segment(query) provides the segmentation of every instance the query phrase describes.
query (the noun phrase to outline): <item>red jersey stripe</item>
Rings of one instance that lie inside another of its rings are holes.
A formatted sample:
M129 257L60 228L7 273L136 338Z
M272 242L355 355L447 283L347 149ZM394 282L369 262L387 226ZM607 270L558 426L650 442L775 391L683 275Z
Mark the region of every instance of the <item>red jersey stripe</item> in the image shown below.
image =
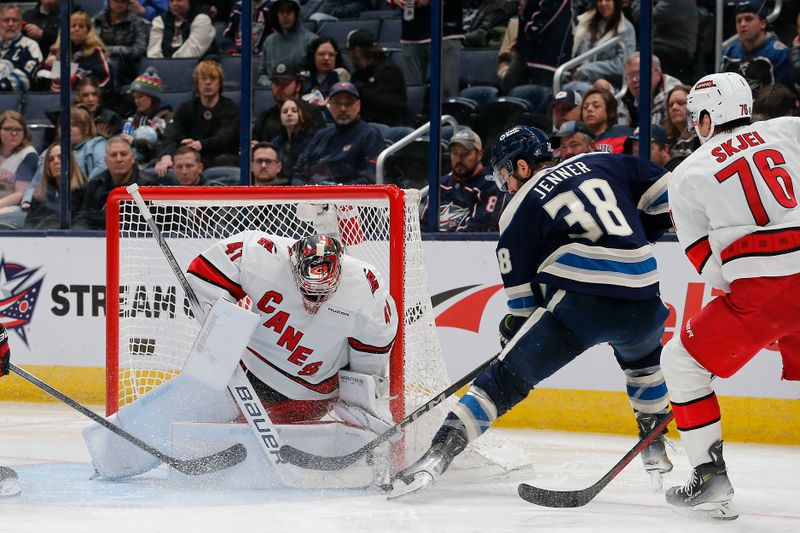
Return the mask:
M706 263L711 256L710 244L707 235L691 244L686 250L685 253L698 272L701 273Z
M733 242L722 251L721 258L723 264L741 257L768 256L794 252L800 250L800 228L787 228L789 229L757 231L743 237Z
M382 354L387 353L391 350L394 340L387 345L382 347L378 347L366 344L361 342L356 339L349 337L348 340L350 347L356 350L369 353Z
M245 292L239 284L231 280L204 257L201 255L194 259L187 269L188 273L192 274L205 281L211 284L227 290L237 301L241 300L247 296Z

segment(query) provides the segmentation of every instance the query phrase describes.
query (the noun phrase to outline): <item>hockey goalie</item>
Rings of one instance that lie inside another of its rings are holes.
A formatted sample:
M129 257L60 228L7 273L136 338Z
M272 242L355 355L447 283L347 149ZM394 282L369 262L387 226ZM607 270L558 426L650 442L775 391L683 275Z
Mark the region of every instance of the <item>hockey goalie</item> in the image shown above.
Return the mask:
M225 323L225 316L214 310L222 304L229 306L250 299L257 319L249 330L231 322L224 333L234 332L225 348L202 360L191 352L181 374L121 409L110 420L154 447L186 453L180 441L208 440L208 449L220 449L231 442L214 442L218 435L229 436L242 414L227 387L213 387L213 380L225 382L243 371L284 443L326 453L348 453L366 444L393 424L389 411L388 380L389 357L399 324L396 307L380 272L373 266L346 253L338 235L319 233L295 241L258 231L245 231L215 244L196 257L188 267L188 280L206 316L196 346L213 323ZM84 437L99 479L117 480L145 472L159 465L159 460L96 424L84 429ZM260 459L271 485L363 487L382 482L388 467L378 454L358 462L336 479L324 479L321 473ZM253 477L251 457L260 453L257 446L248 446L248 461L230 469ZM231 361L228 371L218 372L219 358Z

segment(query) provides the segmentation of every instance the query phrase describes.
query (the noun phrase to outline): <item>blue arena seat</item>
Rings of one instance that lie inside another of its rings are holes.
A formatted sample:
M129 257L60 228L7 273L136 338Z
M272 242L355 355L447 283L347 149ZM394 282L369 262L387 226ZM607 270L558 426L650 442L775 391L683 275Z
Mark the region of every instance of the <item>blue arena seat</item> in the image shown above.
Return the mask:
M401 19L396 18L395 18L381 20L380 29L378 36L378 40L383 46L396 47L400 47L401 29Z
M139 73L143 73L148 67L152 66L156 68L161 79L164 92L178 92L192 90L193 86L193 75L194 69L198 62L197 58L141 58L139 65Z
M460 86L464 87L476 85L487 85L499 87L499 79L497 75L497 66L498 49L477 49L463 48L460 53L459 72Z
M224 90L238 90L241 86L241 79L242 57L239 55L223 55L220 59L220 63L223 70L224 78ZM250 62L257 62L257 58L252 58ZM254 78L251 82L255 83Z
M266 110L272 108L276 102L272 94L271 89L259 88L258 89L254 89L251 98L253 111L251 117L254 121Z
M520 98L527 101L531 106L531 110L536 113L546 113L552 100L552 88L531 84L516 86L509 91L508 96Z
M479 114L479 107L477 102L469 98L459 97L446 98L442 103L442 115L449 115L454 117L459 124L471 125L475 120Z
M20 104L20 93L14 92L0 92L0 110L4 111L9 110L19 110L18 108Z
M425 107L425 99L427 90L426 86L422 85L420 86L408 85L406 88L408 115L411 120L415 123L419 121Z
M242 172L238 166L220 166L218 167L211 167L203 170L203 175L206 179L209 186L236 186L241 184L241 176Z
M29 92L26 96L24 111L23 113L27 121L32 124L50 125L54 125L48 116L48 111L57 116L60 106L60 94L51 92Z
M76 8L78 8L88 14L90 18L94 18L94 16L100 12L104 7L105 0L76 0L72 5L74 11L80 10Z
M476 102L479 107L479 112L483 111L490 101L495 100L499 95L499 91L496 87L490 86L483 86L477 85L475 86L467 87L461 90L459 94L460 97L467 98Z
M173 112L177 111L178 107L185 102L193 98L194 94L192 91L183 91L181 92L166 92L162 93L161 103L164 105L170 105Z
M340 47L346 49L347 45L347 38L350 32L361 29L369 31L376 36L378 35L381 21L378 19L351 19L347 20L329 21L322 22L317 32L319 36L329 37L334 39Z

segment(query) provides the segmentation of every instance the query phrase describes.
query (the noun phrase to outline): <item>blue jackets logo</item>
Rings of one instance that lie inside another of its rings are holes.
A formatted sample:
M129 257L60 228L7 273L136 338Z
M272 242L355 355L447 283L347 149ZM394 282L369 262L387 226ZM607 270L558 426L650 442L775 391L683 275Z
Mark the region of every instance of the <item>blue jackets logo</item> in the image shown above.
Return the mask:
M27 346L28 342L23 327L30 323L36 303L40 294L40 290L44 279L43 275L34 280L41 267L29 268L22 265L6 261L4 257L0 257L0 322L9 330L15 331Z

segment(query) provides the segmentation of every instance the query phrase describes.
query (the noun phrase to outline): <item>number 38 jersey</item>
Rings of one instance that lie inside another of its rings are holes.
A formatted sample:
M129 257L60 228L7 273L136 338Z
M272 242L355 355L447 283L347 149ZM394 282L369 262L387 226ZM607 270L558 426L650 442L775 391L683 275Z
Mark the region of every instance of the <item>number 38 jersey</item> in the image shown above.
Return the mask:
M501 216L497 258L512 314L527 316L538 306L536 284L544 284L551 288L624 299L645 300L659 295L657 265L650 245L671 227L667 204L667 182L670 174L663 168L637 157L600 153L590 153L575 156L557 165L538 172L515 194Z
M800 118L782 117L738 128L711 138L676 168L669 186L670 205L678 237L689 259L704 279L717 288L728 291L731 282L740 278L789 275L800 272L800 211L796 195L800 190Z
M188 269L187 279L195 291L202 306L206 309L220 297L236 302L249 296L252 301L252 311L260 314L262 319L251 338L242 360L249 370L273 389L293 400L319 400L336 397L338 393L338 370L347 367L352 371L386 377L390 353L397 330L398 320L395 304L380 273L371 265L345 254L342 258L342 275L337 290L313 315L304 309L302 297L293 279L288 252L292 240L255 231L246 231L215 244L192 261Z

